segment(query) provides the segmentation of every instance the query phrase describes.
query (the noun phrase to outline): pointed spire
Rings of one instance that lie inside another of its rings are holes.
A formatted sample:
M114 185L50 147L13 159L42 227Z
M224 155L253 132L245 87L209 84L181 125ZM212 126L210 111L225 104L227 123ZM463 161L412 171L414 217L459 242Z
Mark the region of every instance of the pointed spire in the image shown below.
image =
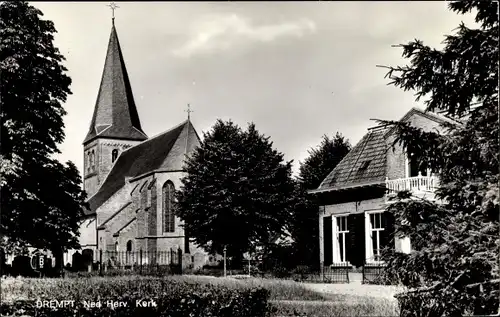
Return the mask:
M84 141L84 145L98 137L142 141L147 139L147 135L143 131L140 122L131 87L113 19L113 23L107 51L105 63L94 112L89 131Z

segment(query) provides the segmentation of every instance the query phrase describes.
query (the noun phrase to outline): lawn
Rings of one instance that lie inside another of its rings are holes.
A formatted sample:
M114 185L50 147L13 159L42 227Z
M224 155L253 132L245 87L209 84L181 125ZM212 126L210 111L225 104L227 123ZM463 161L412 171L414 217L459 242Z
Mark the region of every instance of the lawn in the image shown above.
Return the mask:
M74 290L76 289L91 293L98 289L102 290L106 288L107 281L113 280L113 284L125 286L133 284L141 284L143 288L159 279L180 283L217 286L237 290L263 288L269 290L269 306L270 316L309 316L313 317L350 316L393 316L398 315L397 302L390 294L381 296L386 287L369 285L309 285L288 280L251 278L245 279L223 278L192 275L194 276L170 276L162 278L158 278L139 276L75 278L76 279L2 279L2 303L20 300L36 300L41 294L65 292L78 297Z

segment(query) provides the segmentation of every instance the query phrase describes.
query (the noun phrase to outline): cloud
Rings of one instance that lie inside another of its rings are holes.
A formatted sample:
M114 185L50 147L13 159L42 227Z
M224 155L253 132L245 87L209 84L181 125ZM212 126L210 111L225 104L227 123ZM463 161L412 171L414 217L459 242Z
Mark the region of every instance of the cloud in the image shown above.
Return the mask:
M183 46L174 50L173 54L180 57L187 57L202 53L208 53L228 49L245 42L271 42L282 37L301 37L316 30L315 23L307 19L303 19L296 21L256 26L252 24L251 21L235 14L223 16L213 16L202 21L194 26L191 31L190 38Z

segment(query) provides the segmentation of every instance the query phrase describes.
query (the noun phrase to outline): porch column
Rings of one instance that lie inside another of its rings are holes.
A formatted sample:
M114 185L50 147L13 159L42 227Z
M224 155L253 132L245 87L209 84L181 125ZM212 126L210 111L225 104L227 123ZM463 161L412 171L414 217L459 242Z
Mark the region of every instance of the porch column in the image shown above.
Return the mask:
M323 224L323 217L324 215L323 210L324 210L322 206L320 206L319 209L320 209L319 216L319 235L320 253L320 257L319 262L320 260L320 268L322 271L324 260L324 243Z
M371 235L369 228L370 228L370 215L366 212L364 212L365 224L364 228L365 240L365 263L366 263L370 261L372 256L370 250L372 246Z
M401 252L408 254L409 254L411 250L411 246L410 239L409 237L405 237L401 239Z
M337 250L337 236L338 232L336 222L336 217L332 215L332 261L334 263L339 263L340 261L339 254L339 250Z

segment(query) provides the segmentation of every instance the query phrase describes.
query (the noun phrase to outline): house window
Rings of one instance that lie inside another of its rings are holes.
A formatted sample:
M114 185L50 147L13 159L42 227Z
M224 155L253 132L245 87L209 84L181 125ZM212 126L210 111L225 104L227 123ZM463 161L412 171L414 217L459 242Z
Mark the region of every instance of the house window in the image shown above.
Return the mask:
M414 177L419 176L419 166L420 162L412 155L410 154L408 158L408 177ZM427 171L428 170L424 168L420 173L421 176L426 176L428 175Z
M117 159L118 155L118 151L117 149L113 149L112 152L112 163Z
M175 225L174 202L174 193L175 189L173 183L168 181L163 185L162 192L162 201L163 223L163 232L175 232Z
M368 260L379 261L381 260L381 249L384 247L381 242L381 236L383 233L385 226L385 217L384 213L381 212L377 213L373 213L369 214L368 229L371 242L367 245L368 251Z
M336 243L337 257L338 261L343 263L347 261L347 253L346 249L347 245L346 241L347 239L347 235L349 232L347 225L347 221L348 217L346 216L339 216L334 218L336 218L336 231L337 229L336 235L337 239Z
M118 251L118 242L115 242L115 251Z
M130 240L128 241L127 242L126 247L126 251L129 252L133 251L132 250L132 241Z

